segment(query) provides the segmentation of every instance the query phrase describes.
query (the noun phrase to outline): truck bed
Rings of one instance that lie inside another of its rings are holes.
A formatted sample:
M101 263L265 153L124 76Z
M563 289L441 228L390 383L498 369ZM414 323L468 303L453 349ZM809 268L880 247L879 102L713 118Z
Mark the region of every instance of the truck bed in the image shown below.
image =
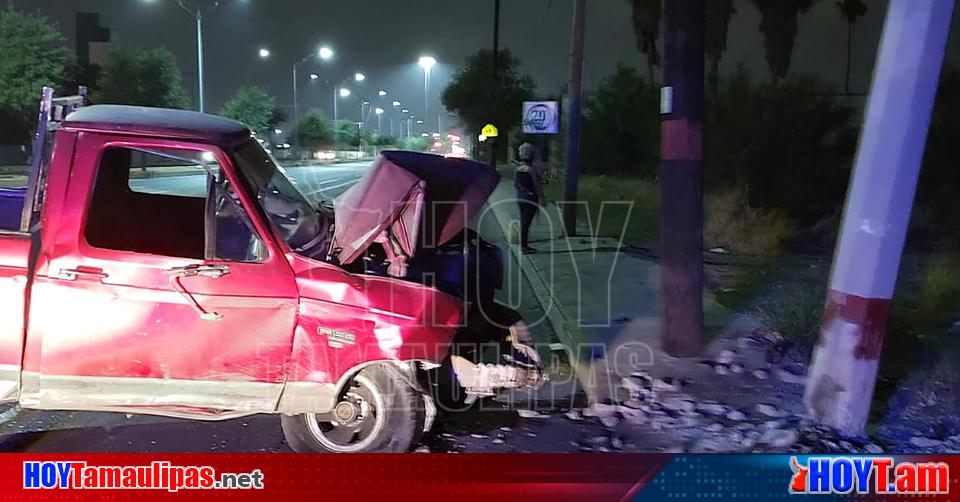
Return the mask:
M5 188L0 188L0 230L5 230L14 231L19 230L23 205L26 193L26 189L22 188L11 189Z

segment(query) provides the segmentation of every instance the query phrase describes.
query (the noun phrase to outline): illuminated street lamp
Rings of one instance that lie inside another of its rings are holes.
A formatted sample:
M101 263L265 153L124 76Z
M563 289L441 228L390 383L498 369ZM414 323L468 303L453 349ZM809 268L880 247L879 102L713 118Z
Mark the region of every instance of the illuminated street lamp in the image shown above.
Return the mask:
M260 48L258 52L261 59L267 59L270 57L271 53L270 49L264 48Z
M382 135L382 117L385 111L383 108L376 108L375 111L376 116L377 114L378 122L378 134Z
M334 127L334 144L337 145L339 138L339 129L338 125L339 117L339 100L348 98L352 95L352 91L349 88L345 87L346 81L345 79L334 87L334 119L333 123ZM353 77L354 82L359 84L366 80L366 76L360 72L356 72ZM363 110L363 104L361 101L361 114Z
M322 46L315 52L309 54L293 64L293 86L294 108L294 124L299 123L298 90L298 68L299 66L316 57L323 61L330 61L334 56L334 51L330 48L326 46ZM319 79L319 75L312 73L309 79L314 80Z
M388 95L388 92L385 90L381 90L377 92L380 97L384 97Z
M196 7L192 8L187 6L183 0L176 0L177 5L189 14L195 19L196 23L197 55L198 79L198 108L200 112L205 112L205 103L204 62L203 23L204 16L219 6L221 2L214 2L206 8ZM140 0L146 3L154 3L153 0Z
M423 56L419 58L418 64L423 68L424 74L424 81L425 103L424 116L425 118L429 117L429 98L430 80L432 69L437 63L437 60L431 56Z

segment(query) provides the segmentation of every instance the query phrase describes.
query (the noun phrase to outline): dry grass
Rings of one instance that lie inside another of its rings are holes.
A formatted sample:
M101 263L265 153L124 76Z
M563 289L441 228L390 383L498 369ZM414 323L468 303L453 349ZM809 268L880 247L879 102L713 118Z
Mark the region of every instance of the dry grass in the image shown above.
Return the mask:
M708 197L707 201L704 234L705 243L708 248L719 247L741 254L766 255L778 254L785 240L794 234L795 226L787 216L778 210L763 210L750 207L745 193L740 190L732 190Z

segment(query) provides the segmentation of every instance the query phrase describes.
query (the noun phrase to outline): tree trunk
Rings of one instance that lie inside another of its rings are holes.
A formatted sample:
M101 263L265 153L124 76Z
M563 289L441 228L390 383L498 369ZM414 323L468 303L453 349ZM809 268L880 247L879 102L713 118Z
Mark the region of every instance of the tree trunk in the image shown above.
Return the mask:
M851 93L850 86L851 65L852 55L852 43L853 23L848 23L847 52L846 64L845 85L845 93L848 97Z

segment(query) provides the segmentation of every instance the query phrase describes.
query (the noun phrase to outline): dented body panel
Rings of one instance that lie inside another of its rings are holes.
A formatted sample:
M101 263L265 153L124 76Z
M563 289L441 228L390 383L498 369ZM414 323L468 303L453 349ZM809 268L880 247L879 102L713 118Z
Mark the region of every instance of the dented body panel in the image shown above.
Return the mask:
M446 358L451 343L464 317L465 302L431 287L398 279L351 274L332 264L304 257L290 248L257 204L257 194L237 188L236 198L266 250L264 259L253 263L181 258L95 247L88 242L84 232L92 217L90 203L105 150L112 148L169 149L213 156L231 187L246 186L229 152L245 134L237 125L203 118L177 125L122 109L116 124L99 120L116 107L93 107L73 123L69 118L58 132L49 165L41 223L34 235L12 232L0 233L0 400L17 401L25 408L120 411L214 420L256 413L323 413L334 407L339 388L358 370L371 363L387 361L409 369L417 365L436 366ZM221 267L224 274L170 274L193 267ZM184 115L169 112L171 121Z

